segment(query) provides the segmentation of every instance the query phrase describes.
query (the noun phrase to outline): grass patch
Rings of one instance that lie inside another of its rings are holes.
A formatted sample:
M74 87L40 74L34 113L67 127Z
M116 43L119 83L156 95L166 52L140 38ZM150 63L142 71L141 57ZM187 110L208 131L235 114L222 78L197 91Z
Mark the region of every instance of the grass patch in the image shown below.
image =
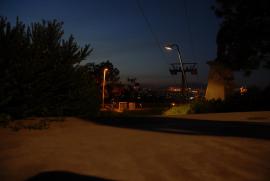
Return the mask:
M35 130L39 130L48 129L51 122L60 122L64 121L64 117L42 117L38 118L27 118L19 120L10 120L3 122L6 124L3 124L0 122L1 123L0 126L2 125L2 127L7 128L8 128L14 131L18 131L22 129Z
M99 117L126 117L143 116L158 115L162 115L164 111L168 109L168 107L166 106L163 107L159 106L160 107L155 107L139 109L135 110L126 110L122 112L110 111L104 111L100 112Z
M190 111L190 104L180 104L182 105L177 105L172 107L168 110L164 112L163 111L163 115L167 116L178 115L184 115L189 113Z

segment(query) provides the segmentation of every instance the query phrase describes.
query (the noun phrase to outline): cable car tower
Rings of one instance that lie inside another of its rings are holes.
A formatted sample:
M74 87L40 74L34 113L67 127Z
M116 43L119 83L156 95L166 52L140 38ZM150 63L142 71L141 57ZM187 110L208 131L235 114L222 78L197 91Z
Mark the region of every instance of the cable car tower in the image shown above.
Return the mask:
M176 44L169 44L164 46L165 49L170 51L175 50L177 51L179 63L173 63L172 62L171 67L169 70L172 75L177 75L178 72L181 73L182 82L182 86L181 89L183 94L185 95L187 94L185 94L188 89L187 79L186 77L186 73L190 73L193 75L197 75L197 66L196 68L197 63L183 63L182 58L182 57L179 46Z
M193 63L182 63L183 67L183 72L180 65L180 63L171 63L171 68L169 70L172 76L173 75L177 75L178 72L181 73L182 83L182 90L184 90L188 88L187 77L187 73L191 73L191 75L196 75L198 74L197 67L197 63L191 62Z

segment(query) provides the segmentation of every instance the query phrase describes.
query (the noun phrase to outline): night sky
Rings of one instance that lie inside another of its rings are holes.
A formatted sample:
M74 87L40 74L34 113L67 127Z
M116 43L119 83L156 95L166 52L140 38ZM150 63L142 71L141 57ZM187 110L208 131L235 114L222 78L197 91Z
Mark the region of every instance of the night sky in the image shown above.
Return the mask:
M176 52L168 52L160 49L143 16L136 0L31 0L0 0L0 15L5 16L14 24L17 15L26 24L44 19L49 20L56 19L64 22L65 37L73 34L78 43L82 46L89 43L94 50L85 62L93 62L98 63L108 60L112 62L120 71L120 75L123 82L129 77L136 77L141 84L155 86L180 85L180 75L176 76L170 75L169 71L170 63L177 62ZM184 62L198 62L198 76L188 75L188 82L206 84L208 72L208 66L206 62L215 58L216 54L216 45L215 40L219 25L219 21L214 14L210 7L216 2L212 0L139 0L141 6L152 27L153 32L159 40L161 46L165 43L175 43L179 44L183 56ZM268 83L268 78L261 79L262 76L267 77L267 71L259 71L247 80L237 76L237 82L241 85L253 84L264 85Z

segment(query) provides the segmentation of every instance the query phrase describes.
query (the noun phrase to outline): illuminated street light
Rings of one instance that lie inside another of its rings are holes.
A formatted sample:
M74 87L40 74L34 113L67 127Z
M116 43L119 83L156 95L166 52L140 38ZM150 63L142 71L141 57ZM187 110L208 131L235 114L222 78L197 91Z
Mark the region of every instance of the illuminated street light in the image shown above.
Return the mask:
M175 50L176 48L178 55L178 57L180 65L182 78L182 89L185 93L185 89L187 88L187 82L184 70L182 59L181 53L178 45L176 44L167 44L169 45L165 45L164 48L169 51Z
M172 49L173 51L172 47L168 46L163 47L167 50L171 51Z
M103 79L102 94L102 107L104 110L105 106L104 102L105 96L105 87L106 77L106 73L108 70L106 67L103 71Z

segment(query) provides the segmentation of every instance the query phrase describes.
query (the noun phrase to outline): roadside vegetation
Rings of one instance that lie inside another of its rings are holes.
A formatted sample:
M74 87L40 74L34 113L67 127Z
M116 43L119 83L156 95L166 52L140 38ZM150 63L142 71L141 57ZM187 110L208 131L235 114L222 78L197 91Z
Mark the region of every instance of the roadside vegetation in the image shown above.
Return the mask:
M94 78L89 75L89 67L80 64L93 51L88 44L83 47L79 46L71 34L68 38L64 38L63 23L56 20L37 22L30 25L26 25L18 19L13 27L5 17L0 17L0 88L0 103L1 123L5 120L22 118L34 116L77 116L88 117L97 114L100 102L97 89Z
M257 87L252 87L248 88L248 92L244 95L240 95L240 93L236 93L233 95L224 100L202 100L191 103L190 108L190 113L204 113L225 112L236 112L257 111L269 111L270 109L269 100L270 102L270 86L267 86L266 88L262 90Z

